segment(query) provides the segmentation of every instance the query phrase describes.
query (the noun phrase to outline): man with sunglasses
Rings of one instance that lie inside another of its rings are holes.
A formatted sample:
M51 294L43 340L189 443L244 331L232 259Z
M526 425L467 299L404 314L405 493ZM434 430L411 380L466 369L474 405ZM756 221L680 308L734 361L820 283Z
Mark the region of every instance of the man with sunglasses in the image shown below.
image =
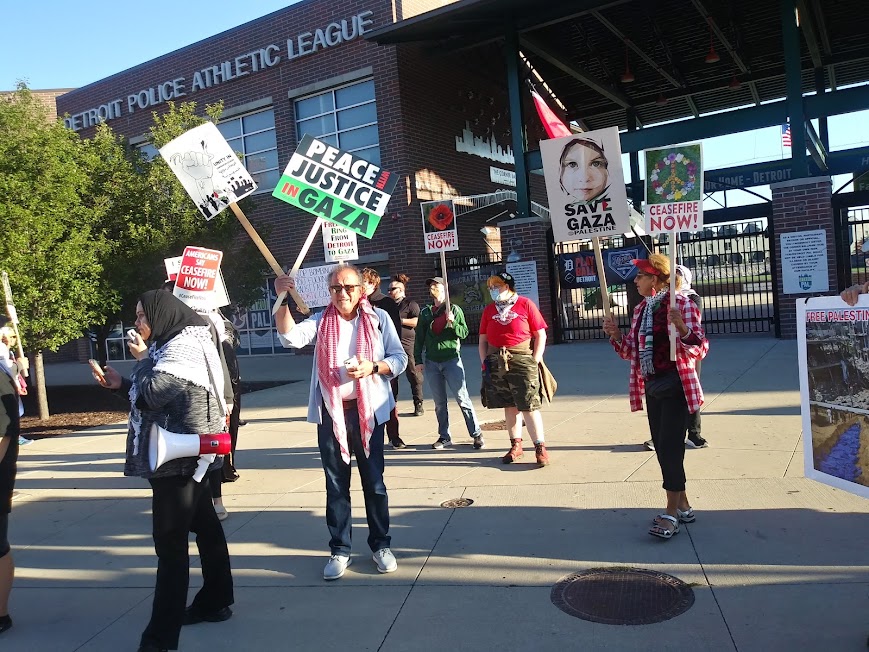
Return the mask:
M340 265L329 274L330 305L323 311L296 325L286 303L276 313L276 325L283 347L301 348L315 341L307 421L317 424L319 450L326 477L326 520L330 535L331 557L324 569L324 580L337 580L350 564L351 540L350 453L355 456L363 490L368 526L368 543L379 573L391 573L398 567L390 548L388 498L383 476L384 469L383 432L395 404L389 381L404 372L407 360L393 322L385 311L371 306L362 290L362 279L358 270L350 265ZM295 287L294 279L282 274L274 281L277 294Z
M389 295L397 303L402 327L400 333L402 344L408 356L408 366L405 374L410 384L414 406L414 416L420 416L424 415L423 400L423 377L417 370L413 355L415 340L415 330L421 310L417 303L406 296L406 287L410 280L405 274L398 274L393 276L388 289Z

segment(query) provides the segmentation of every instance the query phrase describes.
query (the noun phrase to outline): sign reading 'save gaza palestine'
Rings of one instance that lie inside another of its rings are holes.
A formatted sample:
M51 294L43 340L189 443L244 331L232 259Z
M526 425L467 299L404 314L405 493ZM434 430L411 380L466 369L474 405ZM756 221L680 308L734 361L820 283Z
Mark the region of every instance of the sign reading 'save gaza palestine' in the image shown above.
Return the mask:
M326 220L337 224L370 239L385 211L397 181L396 176L374 164L305 134L276 187L273 196Z

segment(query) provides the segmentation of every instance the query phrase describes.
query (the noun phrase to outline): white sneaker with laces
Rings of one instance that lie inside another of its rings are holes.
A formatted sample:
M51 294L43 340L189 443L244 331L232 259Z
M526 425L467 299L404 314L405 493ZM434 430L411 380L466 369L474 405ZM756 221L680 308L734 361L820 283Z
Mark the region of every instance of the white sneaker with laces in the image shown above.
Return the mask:
M373 554L373 559L375 562L380 573L390 573L397 570L397 561L389 548L384 548L377 551Z
M352 564L350 556L333 554L325 566L323 576L325 580L329 581L338 579L342 577L347 567Z

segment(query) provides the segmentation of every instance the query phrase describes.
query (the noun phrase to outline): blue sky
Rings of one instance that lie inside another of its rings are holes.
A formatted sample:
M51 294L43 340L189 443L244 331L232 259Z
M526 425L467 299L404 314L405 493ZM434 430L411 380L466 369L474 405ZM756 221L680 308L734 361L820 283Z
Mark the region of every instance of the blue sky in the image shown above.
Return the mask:
M32 2L13 2L4 7L6 29L0 42L0 90L12 90L20 79L34 89L73 88L85 85L293 4L300 0L256 0L249 2L222 0L150 0L146 3L116 2L103 10L97 5L44 0ZM781 148L779 127L770 128L706 140L704 147L705 166L710 169L788 157L790 152ZM830 119L831 150L850 148L869 144L869 110L859 113ZM752 201L745 193L729 193L735 202Z
M144 2L118 1L104 5L53 0L38 0L29 2L3 2L4 28L0 46L0 90L13 90L18 80L25 80L31 89L47 89L80 87L285 7L299 0L256 0L245 2L222 0L151 0Z

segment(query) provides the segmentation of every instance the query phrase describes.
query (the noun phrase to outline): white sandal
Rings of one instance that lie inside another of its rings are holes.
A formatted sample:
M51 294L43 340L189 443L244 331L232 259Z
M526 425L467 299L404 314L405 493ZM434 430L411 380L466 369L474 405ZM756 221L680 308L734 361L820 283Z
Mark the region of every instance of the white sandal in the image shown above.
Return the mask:
M674 528L672 530L656 523L649 530L649 534L664 539L669 539L679 532L679 520L675 517L671 516L668 514L658 514L657 519L668 521L673 524Z

